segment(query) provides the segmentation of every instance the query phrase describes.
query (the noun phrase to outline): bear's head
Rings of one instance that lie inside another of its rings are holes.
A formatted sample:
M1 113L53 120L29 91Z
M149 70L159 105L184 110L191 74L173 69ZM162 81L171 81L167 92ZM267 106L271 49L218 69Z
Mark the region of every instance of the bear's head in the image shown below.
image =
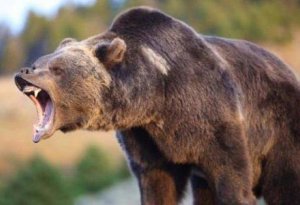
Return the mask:
M105 39L98 36L97 43L90 43L89 39L80 42L69 38L62 41L59 46L53 53L41 57L30 67L22 68L15 76L15 82L20 91L27 95L34 103L36 107L38 115L38 121L34 126L33 142L38 142L51 136L57 130L67 131L80 128L93 129L93 124L95 120L95 116L101 116L102 113L100 96L103 89L107 89L111 82L111 77L108 69L113 69L114 66L122 63L126 49L126 45L123 39L116 37Z

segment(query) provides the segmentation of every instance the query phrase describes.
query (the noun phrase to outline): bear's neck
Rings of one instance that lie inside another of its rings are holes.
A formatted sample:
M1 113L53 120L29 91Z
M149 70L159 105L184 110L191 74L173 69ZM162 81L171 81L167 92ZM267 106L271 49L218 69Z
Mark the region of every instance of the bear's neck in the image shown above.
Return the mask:
M164 94L163 82L158 80L162 84L154 86L147 83L150 77L136 74L138 73L128 72L121 70L111 73L112 80L109 88L105 89L101 95L102 115L98 121L99 126L101 129L108 130L125 129L133 127L141 126L158 121L160 111L163 109L164 103Z

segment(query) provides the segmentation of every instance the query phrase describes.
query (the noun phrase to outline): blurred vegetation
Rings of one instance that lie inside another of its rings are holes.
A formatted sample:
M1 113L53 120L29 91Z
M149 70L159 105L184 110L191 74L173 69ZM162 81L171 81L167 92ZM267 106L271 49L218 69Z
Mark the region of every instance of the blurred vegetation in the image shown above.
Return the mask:
M9 181L7 185L4 189L1 195L0 202L1 205L15 205L19 204L26 205L72 205L71 193L64 182L60 172L49 164L42 158L36 157L29 162L25 167L18 171L14 177Z
M293 30L297 29L300 24L300 0L204 0L198 1L188 0L184 1L172 0L97 0L94 5L89 7L79 6L70 3L61 8L54 18L49 19L32 12L28 16L27 23L23 31L18 35L14 37L4 25L0 26L0 74L7 73L11 73L23 65L29 65L38 57L49 52L53 51L60 41L66 37L72 37L80 40L103 31L107 28L117 13L129 7L140 5L148 5L159 8L191 25L200 33L212 35L220 35L226 37L237 38L241 38L253 41L266 41L280 43L289 41L292 37Z
M129 173L125 164L120 167L113 167L105 154L96 146L89 147L84 155L77 165L76 169L76 173L74 177L75 181L75 187L79 187L77 191L81 194L84 193L93 193L99 191L108 186L120 180L129 176Z
M2 180L0 188L0 205L7 205L71 205L76 197L83 194L88 194L98 192L107 187L129 176L129 172L125 163L118 166L112 166L106 154L97 147L95 146L90 146L83 155L82 159L80 159L77 166L73 167L73 174L68 173L68 174L61 171L39 156L35 157L24 166L21 167L12 177L7 180Z

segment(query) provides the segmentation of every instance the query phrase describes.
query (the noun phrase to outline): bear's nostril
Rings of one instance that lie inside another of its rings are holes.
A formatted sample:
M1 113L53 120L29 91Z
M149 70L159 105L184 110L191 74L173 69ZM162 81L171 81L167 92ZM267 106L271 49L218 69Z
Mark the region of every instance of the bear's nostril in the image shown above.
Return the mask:
M34 66L33 65L32 70L35 70L37 68Z
M21 68L20 73L25 74L29 74L34 72L32 71L36 68L32 69L34 68L25 67L23 68Z

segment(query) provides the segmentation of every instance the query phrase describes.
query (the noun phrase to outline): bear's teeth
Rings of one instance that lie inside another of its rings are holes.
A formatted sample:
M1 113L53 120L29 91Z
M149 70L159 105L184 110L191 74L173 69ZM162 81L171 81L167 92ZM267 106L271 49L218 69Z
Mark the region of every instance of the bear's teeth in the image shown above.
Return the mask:
M42 90L41 89L34 86L26 86L25 88L24 86L23 92L26 93L34 92L34 96L37 97L38 93Z
M34 96L37 97L39 92L42 90L40 88L36 88L34 91Z
M35 88L36 87L30 86L26 86L25 88L24 86L23 92L26 93L32 92Z

